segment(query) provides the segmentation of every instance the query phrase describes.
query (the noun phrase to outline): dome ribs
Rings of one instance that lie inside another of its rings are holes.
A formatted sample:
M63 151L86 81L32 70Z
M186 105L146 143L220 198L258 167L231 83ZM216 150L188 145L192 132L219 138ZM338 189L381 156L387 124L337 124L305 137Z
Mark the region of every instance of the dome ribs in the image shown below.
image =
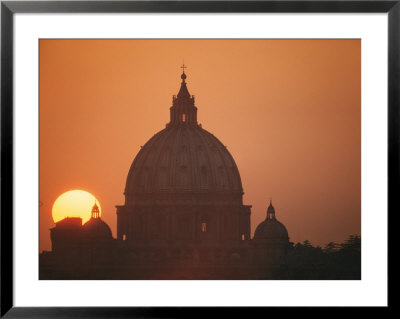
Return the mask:
M149 167L146 163L149 156L150 152L147 151L158 137L160 135L158 134L157 134L151 138L141 149L138 154L145 154L141 156L137 156L138 160L136 164L136 173L137 175L138 173L138 178L136 179L136 183L132 184L133 188L134 191L135 187L144 191L146 187L146 180L148 177L149 171ZM136 174L133 171L132 175Z
M170 130L163 130L164 132L161 143L161 147L159 147L158 152L156 156L154 156L153 165L153 171L152 182L156 189L160 191L167 189L170 184L170 175L168 174L171 163L171 148L168 142L167 143L169 136L174 133ZM163 172L166 184L163 186L159 184L160 178L159 174L163 169L165 167L166 172ZM165 153L168 152L168 154Z
M177 191L177 187L176 186L177 182L176 177L178 173L177 160L177 159L173 157L171 158L172 164L172 168L170 173L171 175L171 190L173 191ZM175 155L179 153L179 148L181 131L180 128L179 128L172 129L174 133L173 146L173 153L171 153Z
M196 131L197 135L199 138L199 140L203 141L203 145L207 146L206 147L202 147L204 153L205 151L207 155L206 158L209 174L208 176L210 177L208 183L209 187L208 190L216 190L216 181L215 176L216 178L216 172L214 167L211 162L212 155L210 151L210 147L209 147L211 144L207 137L206 139L206 134L202 134L202 132L206 132L207 134L207 131L201 128L200 129Z
M213 141L215 149L220 153L219 159L223 162L223 167L227 180L230 185L229 189L235 189L238 191L243 192L242 186L241 179L237 166L232 156L225 146L212 134L205 130L204 130L209 136L211 141ZM227 162L227 156L230 159Z
M187 198L200 197L204 194L214 194L208 198L220 198L224 201L230 198L241 201L242 192L240 176L237 172L236 165L226 147L214 136L205 130L197 126L176 126L164 129L152 137L141 149L134 160L127 178L125 193L126 203L133 203L140 194L164 198L162 193L169 194L176 192L184 193Z
M141 176L135 178L132 176L136 174L141 175L141 169L144 165L146 158L150 152L146 152L151 146L162 134L164 130L162 130L151 137L141 148L137 154L129 170L124 193L126 195L130 193L135 191L135 188L141 188L140 182L141 184ZM135 180L132 184L127 182L131 180Z

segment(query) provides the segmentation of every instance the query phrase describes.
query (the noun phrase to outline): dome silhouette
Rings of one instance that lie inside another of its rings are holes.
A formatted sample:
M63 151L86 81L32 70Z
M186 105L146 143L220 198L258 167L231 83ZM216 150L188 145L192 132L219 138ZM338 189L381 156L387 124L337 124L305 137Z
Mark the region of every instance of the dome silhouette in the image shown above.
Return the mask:
M197 108L194 104L194 97L188 93L184 76L182 80L181 87L177 97L173 96L173 105L171 109L171 119L167 127L154 135L140 150L132 163L127 177L125 191L125 203L129 205L134 203L146 194L152 198L162 197L169 193L187 193L204 198L204 194L213 193L213 199L219 200L228 194L240 201L243 191L239 171L233 158L227 149L215 136L204 129L197 122Z
M91 211L91 218L84 224L82 228L84 236L88 239L99 240L104 240L112 239L112 233L110 228L100 217L100 212L96 202Z
M117 207L117 239L125 241L128 246L145 251L148 245L167 248L166 254L173 254L177 248L190 247L231 247L250 238L250 205L243 205L243 190L238 167L226 146L197 122L197 109L194 96L190 94L186 83L187 75L183 72L178 93L172 97L172 105L170 109L170 120L166 127L154 135L141 148L132 162L127 176L124 192L125 204Z
M258 225L255 231L253 240L257 242L265 241L269 242L274 241L285 241L285 243L289 239L287 230L285 226L280 222L276 219L274 208L271 201L267 211L267 216L265 220Z
M200 127L181 125L167 128L158 133L148 141L138 153L132 165L128 174L125 191L127 202L134 199L138 193L148 193L155 194L161 192L235 192L239 197L243 193L241 181L238 169L232 157L224 145L213 135Z
M254 240L261 240L265 239L272 240L270 239L277 240L287 240L288 238L288 233L286 227L280 222L276 220L264 220L263 222L259 224L255 231L254 236Z
M100 218L91 218L90 220L83 225L83 232L86 237L94 239L112 239L112 233L110 227Z

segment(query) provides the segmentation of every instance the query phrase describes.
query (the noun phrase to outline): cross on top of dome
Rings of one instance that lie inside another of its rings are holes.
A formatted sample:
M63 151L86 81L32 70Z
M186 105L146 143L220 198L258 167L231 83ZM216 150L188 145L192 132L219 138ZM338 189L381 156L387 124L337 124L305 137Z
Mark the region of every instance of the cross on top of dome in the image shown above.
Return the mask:
M184 73L184 69L188 67L184 65L184 62L183 65L180 67L183 69L183 73Z
M185 66L184 62L183 65L181 67L183 71L182 75L181 76L182 81L183 79L183 84L185 81L185 80L187 77L185 73L185 68L187 68L187 66Z

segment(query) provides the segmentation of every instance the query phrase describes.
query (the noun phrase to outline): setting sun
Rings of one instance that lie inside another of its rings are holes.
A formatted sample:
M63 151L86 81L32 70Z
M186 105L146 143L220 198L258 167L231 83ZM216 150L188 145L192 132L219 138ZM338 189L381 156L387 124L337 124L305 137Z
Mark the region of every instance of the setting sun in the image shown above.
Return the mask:
M39 44L39 98L40 140L39 147L40 279L47 280L273 280L292 279L361 280L361 39L40 39ZM101 216L93 195L98 196L105 211ZM182 54L189 64L183 65Z
M101 207L98 201L95 196L88 192L83 190L72 190L64 193L57 198L53 205L52 210L52 216L55 223L67 217L81 217L83 223L89 220L91 216L91 210L96 201L98 207L101 214Z

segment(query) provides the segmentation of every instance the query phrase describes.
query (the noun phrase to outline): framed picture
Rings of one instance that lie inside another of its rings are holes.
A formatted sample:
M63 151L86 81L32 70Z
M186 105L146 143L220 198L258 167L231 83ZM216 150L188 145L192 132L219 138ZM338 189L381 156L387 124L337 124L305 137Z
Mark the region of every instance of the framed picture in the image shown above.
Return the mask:
M2 57L1 132L1 316L18 317L49 317L66 316L89 317L176 317L198 315L205 315L209 306L222 315L232 307L261 307L252 310L271 311L268 307L353 306L388 306L388 236L389 212L397 208L396 192L398 185L399 22L400 8L398 1L110 1L1 1L1 51Z

